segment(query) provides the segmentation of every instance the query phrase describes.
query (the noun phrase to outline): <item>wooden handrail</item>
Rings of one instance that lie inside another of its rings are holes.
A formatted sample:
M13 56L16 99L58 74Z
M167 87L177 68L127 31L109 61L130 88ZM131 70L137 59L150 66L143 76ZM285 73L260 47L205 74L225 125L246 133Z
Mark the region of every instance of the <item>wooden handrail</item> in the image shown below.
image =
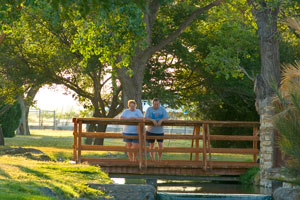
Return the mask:
M257 166L256 159L259 152L257 145L259 140L258 131L259 122L215 121L196 121L174 120L168 120L162 123L165 126L193 126L193 134L178 135L176 134L166 134L163 136L145 136L145 125L153 125L152 121L148 120L134 120L122 119L100 118L73 118L74 128L73 134L74 138L73 149L73 160L79 163L85 161L100 164L104 166L108 166L114 163L118 166L122 166L125 164L129 166L138 166L142 173L146 170L148 166L164 166L173 167L177 164L182 167L195 168L203 168L204 172L208 168L225 168L229 166L234 167L242 167ZM124 135L120 133L110 132L83 132L83 124L100 124L131 125L137 125L138 129L138 136ZM129 152L137 152L139 159L137 162L130 162L129 160L123 159L83 158L81 157L82 151L106 151ZM126 139L139 139L139 144L137 148L127 148L124 146L113 146L91 145L86 145L82 144L82 137L91 138L103 138ZM155 148L151 150L146 144L146 139L159 139L182 140L191 140L191 147L165 147L162 149ZM253 132L251 136L231 135L210 135L210 127L253 127ZM147 152L181 153L190 153L190 160L176 161L178 160L165 160L158 162L154 162L147 159ZM241 154L253 154L253 162L248 162L212 161L211 155L212 153ZM211 148L211 141L218 141L216 140L239 141L253 141L253 148ZM200 145L200 139L202 142L202 148ZM193 158L192 154L196 156Z
M202 126L203 124L207 124L211 126L212 127L259 127L260 123L259 122L239 121L204 121L178 120L167 120L162 123L163 126L195 126L197 125ZM84 124L85 123L91 124L95 123L108 124L129 125L136 125L139 123L143 123L146 125L153 125L153 122L150 120L137 119L137 120L122 119L108 118L74 118L78 121L80 121Z

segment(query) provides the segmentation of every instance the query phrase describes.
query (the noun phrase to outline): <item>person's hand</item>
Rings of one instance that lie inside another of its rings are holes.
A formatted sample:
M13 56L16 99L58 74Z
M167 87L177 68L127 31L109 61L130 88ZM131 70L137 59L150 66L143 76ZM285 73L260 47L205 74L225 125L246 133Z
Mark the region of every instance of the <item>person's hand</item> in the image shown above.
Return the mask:
M157 126L161 126L162 122L162 120L160 120L157 124Z
M155 127L156 125L157 127L157 121L153 119L152 121Z

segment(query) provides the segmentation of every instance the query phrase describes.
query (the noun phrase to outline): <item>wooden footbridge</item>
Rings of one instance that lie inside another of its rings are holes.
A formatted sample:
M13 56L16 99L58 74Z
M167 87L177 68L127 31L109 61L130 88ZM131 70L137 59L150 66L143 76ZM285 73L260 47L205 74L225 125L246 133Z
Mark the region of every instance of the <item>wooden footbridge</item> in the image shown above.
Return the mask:
M193 127L193 134L165 134L165 136L145 136L145 125L152 125L152 122L147 120L131 120L121 119L99 118L73 118L74 128L73 160L77 163L87 162L91 164L98 165L105 171L110 174L134 174L157 175L184 175L188 176L201 175L239 175L245 172L248 168L259 165L257 162L257 156L259 152L257 146L259 139L258 132L259 122L216 121L196 121L170 120L162 123L166 126ZM136 136L124 136L120 133L96 132L83 132L83 124L92 124L137 125L139 134ZM125 138L132 139L139 139L139 143L138 148L134 149L126 148L124 141L119 144L123 146L95 145L87 145L83 144L83 138L90 138L121 139ZM132 162L127 159L97 157L87 157L82 154L88 151L96 151L119 152L138 152L138 162ZM162 138L165 140L190 140L190 146L178 147L166 147L167 145L162 149L150 149L146 144L146 139L154 139L157 138ZM250 135L245 136L237 135L210 135L210 129L214 127L244 127L251 130ZM212 148L210 143L214 140L241 141L249 141L253 143L252 148ZM145 156L149 152L163 152L163 154L172 153L181 153L188 154L186 160L182 160L176 159L172 160L152 161ZM212 158L219 153L224 154L250 154L251 160L247 162L229 161L218 161Z

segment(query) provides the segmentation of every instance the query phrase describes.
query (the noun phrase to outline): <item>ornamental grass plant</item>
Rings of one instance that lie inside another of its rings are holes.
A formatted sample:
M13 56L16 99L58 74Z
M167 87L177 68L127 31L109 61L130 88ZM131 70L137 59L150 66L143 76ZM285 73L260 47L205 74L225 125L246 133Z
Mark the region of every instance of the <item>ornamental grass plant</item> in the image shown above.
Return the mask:
M293 178L293 182L300 185L300 62L296 62L295 64L287 64L283 66L282 79L280 87L277 91L277 96L274 101L274 105L277 113L274 118L274 124L280 133L280 141L279 139L280 148L287 158L287 162L286 167L287 171L287 175ZM286 22L300 33L300 24L298 20L290 19Z

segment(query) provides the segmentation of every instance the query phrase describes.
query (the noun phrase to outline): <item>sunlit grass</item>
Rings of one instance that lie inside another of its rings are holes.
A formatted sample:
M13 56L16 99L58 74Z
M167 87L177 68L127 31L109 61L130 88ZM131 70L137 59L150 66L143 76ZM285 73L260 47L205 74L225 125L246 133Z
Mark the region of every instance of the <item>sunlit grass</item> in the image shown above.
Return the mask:
M13 138L5 138L5 146L0 147L0 199L72 199L82 197L94 197L98 195L103 195L100 191L92 189L87 186L87 182L104 183L108 183L111 181L107 175L101 171L99 167L95 167L83 164L71 165L68 161L72 159L73 153L72 144L73 146L73 136L72 131L50 130L31 130L31 136L17 136ZM18 147L27 148L32 148L40 150L50 157L52 161L39 161L28 159L24 157L15 155L3 155L3 149L18 148ZM230 154L212 154L212 160L217 161L252 161L252 155ZM124 152L115 152L83 151L82 157L107 158L128 158ZM162 160L190 160L190 153L163 153ZM164 141L164 147L191 147L191 141L185 140L170 140L168 139ZM112 146L124 146L122 139L106 139L103 145ZM199 160L202 160L202 153L199 153ZM52 196L48 194L46 196L47 191L53 193ZM200 141L200 147L203 145ZM193 154L193 159L195 158L195 154ZM206 158L209 159L208 153ZM56 161L64 161L62 162L54 162Z
M110 183L111 181L107 175L101 171L99 167L95 167L83 164L74 165L67 162L37 161L18 156L1 155L0 158L0 199L70 199L82 197L92 197L103 196L102 192L88 187L86 182L103 183ZM45 191L51 191L52 195L46 197Z
M55 160L60 159L67 160L71 160L73 155L72 144L73 146L73 132L70 130L67 131L63 130L31 130L31 136L21 136L19 135L13 138L5 138L5 142L7 147L14 147L35 148L41 150ZM249 155L237 154L212 154L212 160L215 161L252 161L253 156L248 154ZM99 157L112 158L127 158L124 152L116 152L82 151L82 157L101 158ZM175 140L165 139L164 142L164 147L191 147L191 140ZM165 160L190 160L190 153L164 153L162 159ZM125 144L122 139L105 139L104 145L111 146L124 146ZM202 146L202 142L200 140L199 144L200 148ZM202 155L200 152L199 157L201 161ZM207 158L209 158L208 155L207 153ZM194 153L193 156L194 159Z

